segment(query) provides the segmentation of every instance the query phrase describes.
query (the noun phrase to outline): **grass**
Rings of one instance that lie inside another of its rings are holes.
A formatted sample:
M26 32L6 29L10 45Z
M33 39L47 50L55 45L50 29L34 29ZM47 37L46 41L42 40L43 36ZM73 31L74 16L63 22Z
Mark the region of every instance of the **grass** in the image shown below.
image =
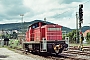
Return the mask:
M9 46L3 45L5 46L1 46L1 45L0 43L0 48L8 48L10 50L14 50L15 48L19 49L22 48L22 47L18 40L10 40L9 42Z

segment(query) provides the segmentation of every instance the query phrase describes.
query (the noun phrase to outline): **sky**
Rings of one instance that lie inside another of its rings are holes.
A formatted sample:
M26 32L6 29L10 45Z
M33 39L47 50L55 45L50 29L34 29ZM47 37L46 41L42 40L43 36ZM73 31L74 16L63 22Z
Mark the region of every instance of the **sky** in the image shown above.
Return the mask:
M46 21L61 25L69 28L75 29L76 27L76 12L80 11L79 10L79 5L82 4L83 4L83 22L82 26L90 26L90 19L89 21L90 17L90 6L89 8L90 4L90 0L0 0L0 24L15 23L25 22L29 22L35 20L44 20L45 17L46 19ZM23 19L22 21L22 16L19 15L23 14L24 16L23 15Z

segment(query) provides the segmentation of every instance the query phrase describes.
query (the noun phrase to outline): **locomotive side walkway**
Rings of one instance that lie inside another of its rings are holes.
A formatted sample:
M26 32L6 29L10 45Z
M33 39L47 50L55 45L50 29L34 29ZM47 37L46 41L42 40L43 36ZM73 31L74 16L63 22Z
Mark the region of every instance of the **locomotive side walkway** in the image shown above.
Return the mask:
M33 58L28 56L22 55L18 53L16 53L13 51L9 50L6 48L0 48L0 60L41 60L39 59Z

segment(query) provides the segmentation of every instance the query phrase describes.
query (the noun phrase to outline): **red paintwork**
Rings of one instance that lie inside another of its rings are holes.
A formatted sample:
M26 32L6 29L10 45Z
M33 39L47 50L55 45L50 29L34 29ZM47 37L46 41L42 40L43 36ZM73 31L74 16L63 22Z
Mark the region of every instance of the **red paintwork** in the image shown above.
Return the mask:
M62 35L61 26L57 25L46 25L41 29L45 30L41 32L43 33L42 36L43 34L42 38L45 37L47 41L48 40L62 40ZM51 29L56 29L54 30L47 30L50 28ZM61 30L56 30L57 28ZM45 35L44 36L44 34L45 34Z
M43 23L41 22L36 23L34 23L39 25L39 26L33 29L32 27L34 24L30 26L29 27L28 31L26 33L26 40L27 42L34 41L41 41L43 37L44 38L47 40L62 40L62 31L61 30L62 26L56 24L48 25L44 25L42 26ZM56 31L56 29L57 29L57 30Z
M28 32L29 33L27 30L26 35L26 39L28 42L29 38Z

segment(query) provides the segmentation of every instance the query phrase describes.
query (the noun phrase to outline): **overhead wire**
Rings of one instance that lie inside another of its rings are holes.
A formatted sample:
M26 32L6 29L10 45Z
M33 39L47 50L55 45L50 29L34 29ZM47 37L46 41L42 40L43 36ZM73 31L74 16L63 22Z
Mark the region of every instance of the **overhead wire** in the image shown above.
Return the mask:
M65 13L66 13L71 10L71 9L68 10L59 14L60 15L61 15ZM89 2L90 0L85 1L87 2L85 2L81 4L85 4ZM74 7L72 9L74 9L78 7L78 6Z
M87 0L87 1L82 4L84 4L89 2L90 0Z
M74 7L70 9L68 9L68 10L63 12L58 15L59 16L63 14L67 13L71 10L77 8L79 6L75 6L77 7ZM90 0L85 1L87 2L82 2L82 4L86 4L86 3L90 2ZM70 20L70 17L69 18Z

